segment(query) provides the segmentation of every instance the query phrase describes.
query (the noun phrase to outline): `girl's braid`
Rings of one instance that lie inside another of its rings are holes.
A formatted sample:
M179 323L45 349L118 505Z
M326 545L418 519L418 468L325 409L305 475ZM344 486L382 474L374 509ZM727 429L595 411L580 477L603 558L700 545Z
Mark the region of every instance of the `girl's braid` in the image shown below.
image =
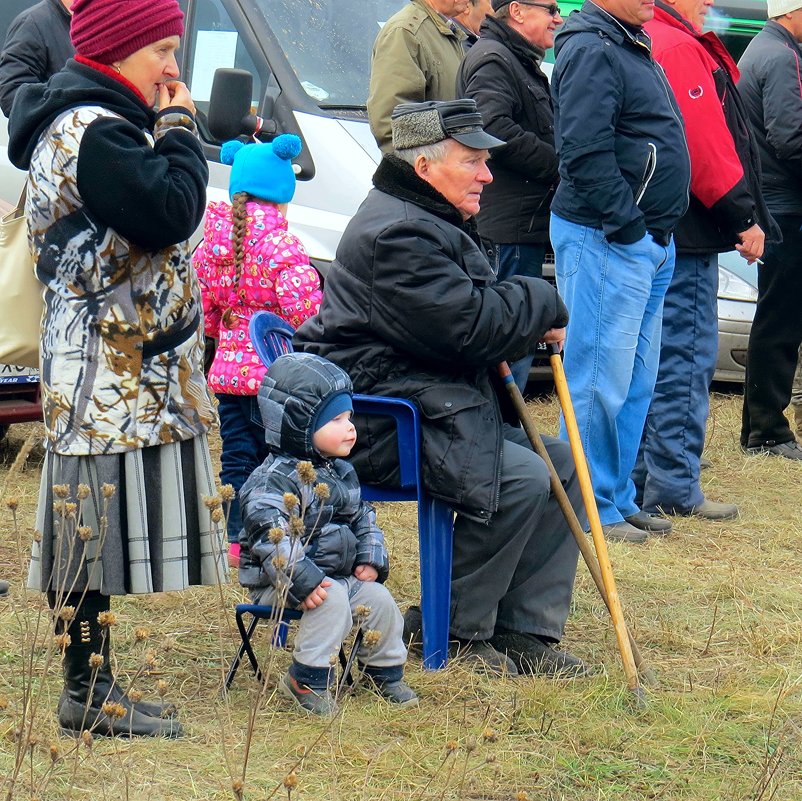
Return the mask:
M237 192L232 199L232 246L234 254L234 261L235 271L231 290L240 294L239 286L244 258L245 240L247 225L247 210L246 205L251 196L246 192ZM233 328L233 308L229 305L222 317L223 324L228 328Z

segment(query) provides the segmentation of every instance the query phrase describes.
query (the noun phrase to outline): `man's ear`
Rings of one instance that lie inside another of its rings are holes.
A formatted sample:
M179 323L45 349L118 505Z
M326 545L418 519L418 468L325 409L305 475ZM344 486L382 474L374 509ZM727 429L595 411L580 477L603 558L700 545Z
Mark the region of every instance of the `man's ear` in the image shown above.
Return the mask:
M425 181L426 180L430 170L430 163L426 156L422 154L420 154L415 158L414 169L419 178Z

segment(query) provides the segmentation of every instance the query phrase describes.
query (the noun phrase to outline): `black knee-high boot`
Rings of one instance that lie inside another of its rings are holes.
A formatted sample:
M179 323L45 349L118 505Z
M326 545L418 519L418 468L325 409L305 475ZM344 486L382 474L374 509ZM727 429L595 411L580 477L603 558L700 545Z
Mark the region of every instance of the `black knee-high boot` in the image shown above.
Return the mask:
M109 598L94 590L85 594L80 606L76 605L73 618L66 624L58 620L55 631L68 634L70 639L63 656L64 691L58 707L58 719L63 733L77 735L86 729L99 736L150 736L179 737L182 732L180 724L171 717L164 718L148 714L132 703L114 680L109 663L109 634L98 622L98 614L110 609ZM99 666L93 667L90 661L94 653L99 660ZM104 703L115 705L103 712Z

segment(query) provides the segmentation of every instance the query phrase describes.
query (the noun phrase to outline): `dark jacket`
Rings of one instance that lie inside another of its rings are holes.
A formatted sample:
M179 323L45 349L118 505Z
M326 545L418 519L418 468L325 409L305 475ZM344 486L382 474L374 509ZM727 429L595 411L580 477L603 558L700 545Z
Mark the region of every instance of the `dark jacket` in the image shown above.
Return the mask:
M680 114L664 73L651 56L649 38L641 29L629 28L590 1L586 0L580 12L571 14L555 38L556 63L552 77L552 92L555 114L555 139L560 161L560 181L551 210L568 221L602 230L609 241L627 245L640 239L648 232L664 244L687 209L690 174L689 158Z
M265 438L271 453L246 481L240 492L243 527L240 536L241 551L239 573L240 583L247 588L288 585L287 607L297 607L325 577L348 577L357 565L367 564L377 569L379 582L386 580L389 570L383 534L377 525L374 509L362 500L359 481L353 467L344 459L325 459L312 445L315 417L326 400L334 394L353 391L349 377L332 364L309 354L294 353L276 360L263 380L258 393L258 402L265 428ZM293 534L290 521L291 513L285 500L285 493L292 493L301 502L294 515L303 521L304 531ZM310 462L316 474L315 481L303 480L297 467L302 459ZM328 494L317 494L315 485L327 485ZM271 530L280 529L284 535L271 539Z
M742 76L738 86L749 116L758 145L763 175L763 196L772 214L802 214L802 84L799 79L802 72L802 47L784 27L770 19L748 46L739 63Z
M347 226L328 276L320 312L300 327L295 336L295 347L330 358L350 373L356 391L413 399L421 409L423 433L423 478L429 492L474 517L486 520L497 510L501 466L502 412L490 375L499 361L514 360L531 351L547 329L566 325L567 312L554 287L538 279L520 276L497 284L490 265L479 246L472 220L465 223L457 209L402 161L390 155L383 159L374 177L375 186ZM396 484L398 479L392 425L379 417L357 422L360 436L354 462L363 481Z
M60 0L43 0L16 16L9 26L0 59L0 107L5 115L9 118L17 88L27 83L44 83L54 74L62 69L74 52L70 37L70 24L71 16Z
M664 70L684 118L691 163L691 192L689 209L676 228L676 248L680 253L714 253L731 250L739 240L737 235L757 222L770 240L776 240L780 235L763 201L760 186L760 159L745 108L735 84L739 76L738 69L723 44L713 32L700 33L671 7L657 0L654 18L644 26L652 40L652 55Z
M548 80L540 68L543 53L503 22L488 17L482 24L480 38L463 60L457 79L457 95L474 99L483 118L485 130L502 140L507 145L494 150L489 164L494 181L485 187L477 220L481 236L498 243L542 244L548 242L549 207L552 194L558 180L558 164L554 144L553 114Z
M452 18L450 19L450 23L457 27L464 35L464 38L462 42L463 50L467 53L470 49L478 40L479 36L457 20Z

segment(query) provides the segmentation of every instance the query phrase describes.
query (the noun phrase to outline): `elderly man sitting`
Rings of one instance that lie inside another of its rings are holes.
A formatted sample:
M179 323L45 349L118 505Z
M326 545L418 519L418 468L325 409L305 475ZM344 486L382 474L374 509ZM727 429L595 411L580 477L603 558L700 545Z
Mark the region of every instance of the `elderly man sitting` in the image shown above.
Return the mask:
M494 376L497 363L529 354L540 339L562 343L568 314L554 287L539 279L519 276L497 283L473 224L483 187L493 179L487 167L488 149L504 144L482 130L482 120L473 100L401 104L392 112L393 153L384 157L374 176L374 187L345 230L329 275L320 312L297 330L295 347L333 360L350 374L356 392L404 397L417 403L422 413L424 478L428 491L456 509L451 590L451 649L487 671L579 675L586 669L580 660L551 646L561 639L569 608L579 551L550 492L547 467L531 448ZM360 431L354 463L363 481L393 484L398 478L392 423L381 418L356 421ZM546 437L548 450L574 506L580 498L571 456L565 444Z

